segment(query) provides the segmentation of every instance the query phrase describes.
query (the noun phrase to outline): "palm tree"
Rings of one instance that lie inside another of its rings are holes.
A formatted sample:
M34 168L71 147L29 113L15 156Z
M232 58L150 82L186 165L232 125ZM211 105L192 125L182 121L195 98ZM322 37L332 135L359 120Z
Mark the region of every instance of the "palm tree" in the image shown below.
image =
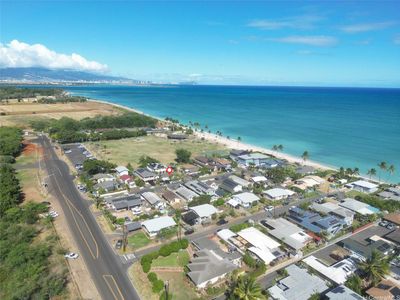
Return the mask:
M390 267L388 262L384 257L382 253L376 250L373 250L370 257L365 261L361 262L359 266L361 271L365 273L366 277L367 280L374 285L376 285L383 278L390 273Z
M381 170L382 171L386 171L387 169L387 163L383 161L379 163L378 166ZM381 181L381 171L379 174L379 181Z
M346 168L346 172L345 170L346 174L346 175L350 176L353 175L353 170L350 168Z
M357 167L356 167L352 170L352 174L356 176L360 174L359 172L359 168Z
M309 152L308 151L304 151L301 157L302 157L302 158L304 162L308 159L309 159Z
M369 175L370 180L371 178L371 177L376 175L377 172L375 168L372 168L367 171L367 175Z
M279 144L278 147L278 151L283 151L284 147L282 144Z
M233 290L233 294L235 298L235 299L244 300L254 300L265 299L265 297L262 293L262 291L260 285L256 282L254 277L249 276L243 276L239 277L235 284L235 286Z
M346 283L345 281L345 286L349 288L355 292L359 294L361 294L362 290L362 279L357 275L355 274L347 278Z
M313 293L308 299L309 300L320 300L321 298L321 294L317 292Z
M395 167L393 164L391 165L387 168L387 172L388 171L390 175L394 175L393 174L395 171Z

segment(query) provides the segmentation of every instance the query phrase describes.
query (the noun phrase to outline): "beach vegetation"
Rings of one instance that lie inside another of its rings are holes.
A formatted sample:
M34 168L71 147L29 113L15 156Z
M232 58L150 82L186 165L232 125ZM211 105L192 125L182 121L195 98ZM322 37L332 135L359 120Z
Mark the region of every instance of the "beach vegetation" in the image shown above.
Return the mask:
M188 150L181 148L180 148L175 151L176 157L176 162L181 163L189 163L191 160L191 152Z

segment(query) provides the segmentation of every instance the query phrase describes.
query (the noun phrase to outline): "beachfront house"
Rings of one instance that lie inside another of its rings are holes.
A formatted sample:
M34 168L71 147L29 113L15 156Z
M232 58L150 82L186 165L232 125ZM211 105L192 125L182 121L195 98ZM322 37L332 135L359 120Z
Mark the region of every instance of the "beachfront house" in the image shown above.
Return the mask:
M315 293L322 293L329 289L328 284L324 280L319 277L308 272L308 270L299 267L295 265L290 265L286 269L288 276L278 281L275 285L268 289L269 295L270 293L272 299L279 300L290 300L294 299L299 300L307 300Z
M367 193L373 193L377 191L379 186L376 184L363 180L360 180L346 184L346 187L362 192Z
M265 191L263 191L263 194L269 199L274 201L278 200L282 200L292 196L296 193L295 192L288 189L276 188L272 188L274 189L269 189Z
M237 161L238 161L238 157L244 155L252 153L246 150L238 150L234 149L230 151L229 155L232 160Z
M142 222L141 224L146 233L152 238L156 236L161 230L174 227L176 224L173 218L168 216L161 216L163 217L158 217L148 220Z
M302 190L307 190L319 186L325 182L325 179L315 175L309 175L295 181L295 183L294 187L296 187Z
M247 166L253 165L256 166L261 166L266 165L266 164L270 158L270 157L264 154L260 153L251 153L247 154L241 155L237 157L237 161L240 165Z

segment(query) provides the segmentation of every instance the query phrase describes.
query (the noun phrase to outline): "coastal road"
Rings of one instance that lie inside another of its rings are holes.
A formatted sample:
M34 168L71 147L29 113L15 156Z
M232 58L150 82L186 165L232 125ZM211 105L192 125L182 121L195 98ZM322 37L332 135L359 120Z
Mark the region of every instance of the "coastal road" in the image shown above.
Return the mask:
M79 249L80 259L84 259L88 269L102 299L107 300L139 300L140 298L129 279L127 272L127 264L123 264L119 256L117 256L111 248L95 219L89 207L89 202L81 197L75 186L72 176L66 163L58 159L53 147L47 137L41 136L37 138L44 150L43 160L40 165L41 168L45 168L48 174L46 181L49 192L53 194L59 201L68 224Z

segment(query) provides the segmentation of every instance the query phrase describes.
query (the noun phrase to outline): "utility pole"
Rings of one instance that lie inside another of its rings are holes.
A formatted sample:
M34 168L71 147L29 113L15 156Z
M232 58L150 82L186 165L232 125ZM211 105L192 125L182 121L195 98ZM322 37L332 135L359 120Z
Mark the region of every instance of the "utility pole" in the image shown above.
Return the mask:
M165 295L165 299L168 300L169 298L169 281L167 280L164 285Z
M126 250L127 244L127 228L125 227L127 227L124 223L123 228L123 252L127 251Z

